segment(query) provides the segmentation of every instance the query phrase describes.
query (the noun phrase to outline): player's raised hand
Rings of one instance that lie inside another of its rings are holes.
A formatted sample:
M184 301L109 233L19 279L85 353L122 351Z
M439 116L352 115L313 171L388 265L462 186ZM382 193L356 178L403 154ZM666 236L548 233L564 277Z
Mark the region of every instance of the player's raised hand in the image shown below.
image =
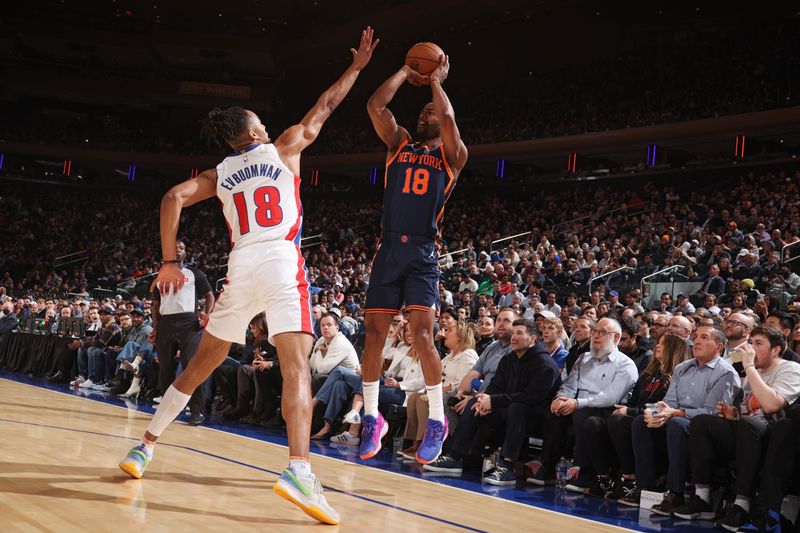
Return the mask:
M168 294L173 290L176 292L181 289L184 284L185 280L184 274L176 263L165 263L160 268L157 276L150 287L151 292L157 288L161 294Z
M440 59L440 63L438 67L429 75L430 82L439 82L440 84L444 82L448 75L450 66L449 61L449 55L442 54L439 59Z
M405 71L407 76L406 81L412 85L417 86L427 85L430 84L430 77L426 75L422 75L408 65L404 65L401 70Z
M377 38L373 43L374 30L369 26L362 32L358 50L352 48L350 49L353 56L353 66L358 70L362 70L369 62L373 52L381 40Z

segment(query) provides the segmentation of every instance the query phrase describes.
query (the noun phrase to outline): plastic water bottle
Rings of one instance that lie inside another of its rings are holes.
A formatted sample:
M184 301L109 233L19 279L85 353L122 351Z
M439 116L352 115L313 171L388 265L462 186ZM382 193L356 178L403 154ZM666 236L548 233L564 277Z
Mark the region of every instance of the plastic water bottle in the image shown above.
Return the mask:
M404 438L401 436L395 437L392 441L392 457L396 459L399 455L399 453L403 448L403 444Z
M474 378L471 383L471 386L473 393L477 393L482 385L484 381L478 378Z
M570 461L562 457L557 464L556 469L556 489L564 489L567 483L568 470L571 466Z

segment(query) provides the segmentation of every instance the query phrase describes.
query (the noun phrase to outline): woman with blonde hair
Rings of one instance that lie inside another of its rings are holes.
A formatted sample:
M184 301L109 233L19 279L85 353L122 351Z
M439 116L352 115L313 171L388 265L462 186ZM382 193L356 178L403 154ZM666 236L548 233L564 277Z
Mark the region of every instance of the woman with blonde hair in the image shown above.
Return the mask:
M444 332L444 342L448 352L442 361L442 372L443 402L446 406L449 397L454 396L462 379L472 368L478 359L478 355L474 348L479 335L478 327L472 323L460 321L453 326L447 328ZM416 459L416 452L423 437L429 412L428 397L425 392L417 392L409 396L407 400L407 419L405 433L405 438L412 441L412 445L401 451L401 456L412 460ZM447 420L446 427L449 427L451 420Z

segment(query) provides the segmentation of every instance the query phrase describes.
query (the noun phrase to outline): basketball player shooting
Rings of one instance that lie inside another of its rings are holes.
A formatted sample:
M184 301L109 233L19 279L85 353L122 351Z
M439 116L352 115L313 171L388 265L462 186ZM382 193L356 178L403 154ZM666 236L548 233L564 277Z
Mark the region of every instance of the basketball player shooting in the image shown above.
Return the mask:
M373 41L373 30L368 26L362 33L358 50L352 49L353 63L336 82L324 92L300 123L289 128L272 143L265 127L253 112L237 107L209 112L203 133L234 151L217 166L172 188L162 199L160 219L163 264L152 286L165 294L182 289L184 279L176 258L176 238L182 209L215 196L221 200L233 243L224 290L210 315L197 352L185 370L167 390L140 444L134 447L119 465L122 470L139 479L151 460L156 440L185 407L192 393L226 357L232 342L244 344L246 328L253 316L265 310L271 342L276 346L283 378L282 411L287 427L290 458L289 465L274 485L274 491L320 522L337 525L340 516L326 501L321 485L312 472L309 461L309 439L312 413L311 376L308 361L313 335L308 277L300 247L303 212L299 197L301 152L317 138L324 123L350 90L362 69L366 67L379 40Z
M388 148L382 218L382 240L374 260L366 300L366 342L362 365L365 415L362 420L361 459L368 459L377 454L389 426L378 411L378 398L382 348L393 316L404 306L410 311L409 321L415 349L419 353L428 395L429 415L425 433L416 455L417 461L424 464L435 461L440 454L448 429L443 409L441 361L434 345L433 330L438 300L438 257L435 240L439 233L445 205L468 158L467 148L461 140L452 105L442 87L449 70L449 58L442 54L436 69L425 77L406 65L384 82L368 100L368 111L376 132ZM431 87L432 99L419 114L414 136L398 124L387 106L404 82Z

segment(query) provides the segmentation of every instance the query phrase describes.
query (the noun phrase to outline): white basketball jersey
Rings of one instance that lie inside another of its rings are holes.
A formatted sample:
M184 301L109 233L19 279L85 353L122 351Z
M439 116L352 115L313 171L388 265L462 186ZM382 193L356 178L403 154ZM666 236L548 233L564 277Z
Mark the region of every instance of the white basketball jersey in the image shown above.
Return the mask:
M222 202L224 215L229 228L234 249L239 249L255 243L286 240L293 241L299 246L302 228L302 209L299 192L300 178L292 173L280 159L274 144L258 144L247 148L241 153L231 154L218 165L217 195Z

